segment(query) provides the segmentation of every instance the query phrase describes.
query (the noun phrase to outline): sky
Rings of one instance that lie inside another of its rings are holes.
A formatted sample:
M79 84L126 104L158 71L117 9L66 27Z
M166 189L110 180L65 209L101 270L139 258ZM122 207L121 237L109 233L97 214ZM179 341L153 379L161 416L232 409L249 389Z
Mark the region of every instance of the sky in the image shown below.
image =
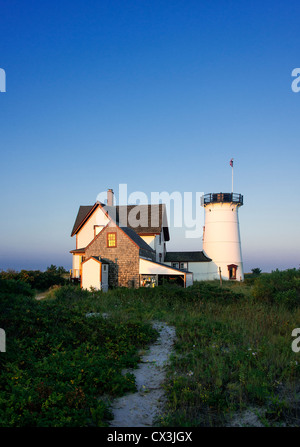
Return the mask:
M0 269L44 269L51 264L71 268L71 250L76 246L70 235L80 205L94 204L100 192L113 188L118 199L119 185L126 183L128 194L142 190L150 199L151 191L189 193L232 192L230 159L234 158L234 191L244 195L244 205L238 210L245 273L258 266L264 271L300 267L300 231L299 181L300 153L300 93L292 90L292 71L300 65L300 5L298 1L252 1L116 0L0 1L0 67L6 72L6 92L0 92L0 180L1 194ZM166 250L199 250L202 246L201 238L185 239L185 228L175 228L169 215L171 238Z

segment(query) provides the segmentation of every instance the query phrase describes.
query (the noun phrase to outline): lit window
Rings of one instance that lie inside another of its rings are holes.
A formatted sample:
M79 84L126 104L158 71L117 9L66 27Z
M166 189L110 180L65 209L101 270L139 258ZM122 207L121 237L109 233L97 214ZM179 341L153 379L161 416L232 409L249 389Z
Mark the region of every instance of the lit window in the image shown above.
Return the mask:
M116 247L117 243L116 245L116 234L115 232L113 233L108 233L107 236L107 247Z

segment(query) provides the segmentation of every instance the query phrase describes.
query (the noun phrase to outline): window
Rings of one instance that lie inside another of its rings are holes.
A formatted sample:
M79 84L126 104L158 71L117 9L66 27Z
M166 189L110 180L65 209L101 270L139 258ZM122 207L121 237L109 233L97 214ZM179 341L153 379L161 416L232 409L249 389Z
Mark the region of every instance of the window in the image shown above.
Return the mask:
M187 270L187 263L185 262L180 262L180 270Z
M179 263L177 262L172 262L172 266L173 268L177 268L178 270L179 266Z
M234 264L233 264L226 266L228 267L229 279L235 280L236 278L236 273L238 266Z
M116 247L117 245L117 241L116 236L117 238L116 232L112 233L108 233L107 236L107 247Z
M94 237L100 233L104 227L104 225L94 225Z

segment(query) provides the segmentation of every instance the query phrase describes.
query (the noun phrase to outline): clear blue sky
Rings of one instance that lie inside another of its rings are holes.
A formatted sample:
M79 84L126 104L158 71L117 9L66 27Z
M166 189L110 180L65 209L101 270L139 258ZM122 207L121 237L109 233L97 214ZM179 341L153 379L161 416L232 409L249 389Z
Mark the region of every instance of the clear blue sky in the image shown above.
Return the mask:
M240 210L240 224L245 271L258 266L266 272L276 268L300 267L300 207L299 203L300 133L300 94L291 90L291 71L300 65L300 3L296 1L187 1L167 0L31 1L12 0L1 4L0 31L0 67L6 71L7 91L0 94L1 199L0 268L45 269L50 263L71 267L70 249L76 246L70 234L79 205L93 204L99 192L126 182L129 191L169 191L214 192L231 190L231 171L229 160L234 157L234 190L244 195L245 204ZM181 235L171 230L172 242L168 249L184 248ZM202 241L194 241L196 250Z

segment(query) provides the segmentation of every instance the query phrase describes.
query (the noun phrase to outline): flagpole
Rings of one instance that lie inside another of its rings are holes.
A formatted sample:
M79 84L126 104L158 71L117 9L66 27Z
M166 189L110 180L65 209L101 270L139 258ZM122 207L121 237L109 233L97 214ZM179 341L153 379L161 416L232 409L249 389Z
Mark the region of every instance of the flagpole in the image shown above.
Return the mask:
M230 161L230 165L232 168L232 195L233 193L233 157Z

